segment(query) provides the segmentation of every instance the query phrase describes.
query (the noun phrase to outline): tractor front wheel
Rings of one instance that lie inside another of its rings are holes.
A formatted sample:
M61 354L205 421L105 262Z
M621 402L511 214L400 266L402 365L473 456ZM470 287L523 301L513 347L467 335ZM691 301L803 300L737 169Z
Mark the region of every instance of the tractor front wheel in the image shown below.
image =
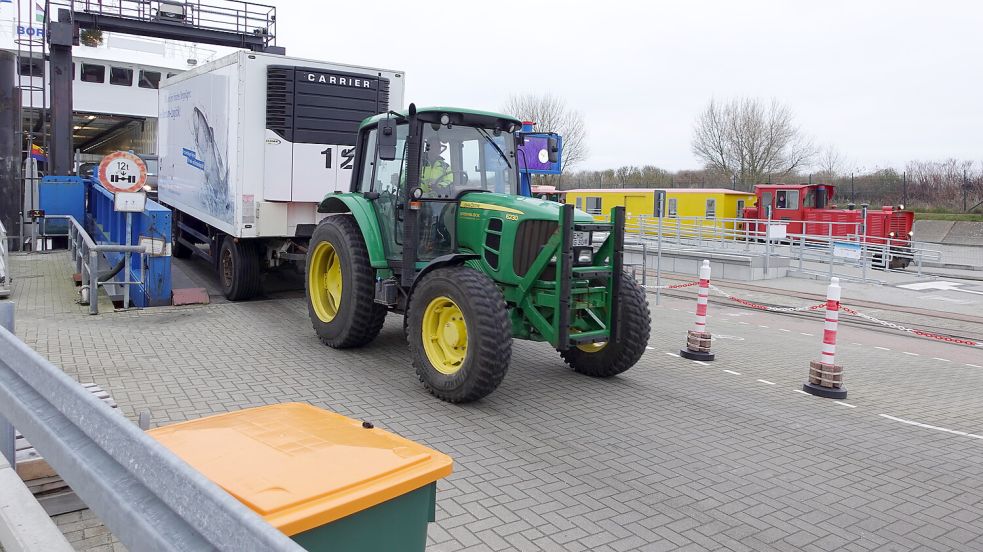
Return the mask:
M375 272L371 266L366 245L359 227L351 215L339 214L326 217L316 228L310 240L306 263L307 268L306 287L309 315L316 334L323 343L335 348L344 348L362 346L373 340L380 333L387 311L385 306L374 302Z
M504 298L495 283L486 275L462 265L437 269L426 275L413 291L407 315L407 337L416 372L429 392L442 400L454 403L474 401L485 397L497 388L507 372L511 357L512 337Z
M650 314L644 291L631 276L622 272L620 294L621 314L620 323L621 341L579 345L560 352L562 357L576 372L595 377L611 377L621 373L634 366L644 353L650 334Z

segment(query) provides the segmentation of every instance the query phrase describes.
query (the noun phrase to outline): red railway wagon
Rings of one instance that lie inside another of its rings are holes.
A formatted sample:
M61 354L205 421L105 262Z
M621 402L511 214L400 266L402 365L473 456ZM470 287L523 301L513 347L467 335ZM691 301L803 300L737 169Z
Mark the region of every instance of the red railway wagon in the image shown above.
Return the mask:
M914 212L904 210L903 206L884 206L879 209L867 209L866 221L863 220L863 210L851 205L842 210L832 203L835 187L829 184L768 184L755 186L754 192L757 198L756 206L744 208L744 218L765 221L768 217L766 207L771 205L771 220L776 221L787 221L787 233L795 235L845 237L849 235L865 234L867 244L891 245L891 268L905 268L911 261L911 241L914 218ZM765 232L765 224L750 222L751 231ZM866 226L861 230L860 223Z

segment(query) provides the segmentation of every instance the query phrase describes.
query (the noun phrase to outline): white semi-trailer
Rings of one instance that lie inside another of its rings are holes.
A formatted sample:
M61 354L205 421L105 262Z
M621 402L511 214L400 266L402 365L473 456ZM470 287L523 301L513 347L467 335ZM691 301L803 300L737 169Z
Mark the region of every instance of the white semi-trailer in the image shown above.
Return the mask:
M173 209L173 256L185 257L197 254L215 264L223 291L230 300L246 299L262 292L261 273L287 262L303 261L307 243L318 221L326 215L317 212L318 203L330 192L349 190L358 124L366 117L403 106L404 73L397 71L330 63L259 53L239 52L165 80L159 91L159 201Z

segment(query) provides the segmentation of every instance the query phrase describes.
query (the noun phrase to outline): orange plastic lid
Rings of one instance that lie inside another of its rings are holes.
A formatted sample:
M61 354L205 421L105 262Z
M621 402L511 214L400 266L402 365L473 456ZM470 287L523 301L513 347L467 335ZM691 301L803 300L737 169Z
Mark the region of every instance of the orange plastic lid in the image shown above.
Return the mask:
M453 460L446 455L378 428L365 429L360 421L302 403L286 403L227 413L153 429L147 433L289 536L323 525L424 486L450 474Z

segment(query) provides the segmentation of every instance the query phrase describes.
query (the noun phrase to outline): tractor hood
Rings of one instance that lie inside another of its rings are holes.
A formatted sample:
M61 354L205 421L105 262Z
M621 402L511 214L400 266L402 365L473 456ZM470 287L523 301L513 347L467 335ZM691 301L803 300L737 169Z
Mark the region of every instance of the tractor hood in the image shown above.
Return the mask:
M460 212L462 217L468 217L468 213L472 213L483 210L503 213L503 215L514 215L519 218L505 217L512 220L530 219L558 221L563 204L547 200L535 198L496 193L475 192L466 194L460 199ZM595 219L583 210L574 209L574 218L576 222L592 223Z

